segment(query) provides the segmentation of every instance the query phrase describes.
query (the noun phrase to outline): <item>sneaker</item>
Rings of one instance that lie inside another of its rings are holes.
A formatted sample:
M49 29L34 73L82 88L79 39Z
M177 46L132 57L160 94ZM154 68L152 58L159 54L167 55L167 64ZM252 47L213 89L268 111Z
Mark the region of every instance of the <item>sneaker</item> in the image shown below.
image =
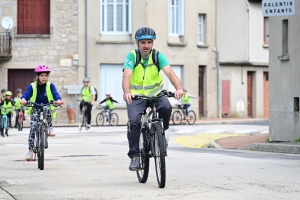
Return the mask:
M33 161L33 152L30 152L26 154L26 160L29 161Z
M135 157L131 158L131 161L129 166L129 170L132 171L137 171L138 170L140 158L138 157Z
M55 136L56 134L53 127L50 127L49 130L48 136Z
M109 125L113 126L111 125L113 125L111 121L110 120Z
M91 125L87 124L87 127L90 128L91 128Z

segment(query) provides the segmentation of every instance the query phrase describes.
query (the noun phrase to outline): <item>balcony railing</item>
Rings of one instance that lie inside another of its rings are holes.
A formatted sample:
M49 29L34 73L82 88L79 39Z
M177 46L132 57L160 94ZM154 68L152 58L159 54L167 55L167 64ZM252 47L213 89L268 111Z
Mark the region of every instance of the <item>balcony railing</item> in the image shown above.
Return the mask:
M12 37L10 32L0 32L0 58L3 59L7 59L11 58L12 41Z

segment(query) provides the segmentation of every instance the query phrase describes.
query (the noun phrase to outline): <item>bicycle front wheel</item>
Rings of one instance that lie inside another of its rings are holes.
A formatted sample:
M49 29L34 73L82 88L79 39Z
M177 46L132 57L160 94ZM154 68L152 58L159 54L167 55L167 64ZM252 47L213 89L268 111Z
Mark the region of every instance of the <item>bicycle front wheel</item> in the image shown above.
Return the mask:
M96 122L97 126L103 126L104 122L104 115L101 113L99 113L96 117Z
M18 121L18 131L22 131L23 127L23 115L21 114L19 114Z
M118 124L118 115L116 113L112 113L111 122L113 126L117 126Z
M149 156L148 152L145 148L143 136L142 132L140 136L140 142L139 140L140 146L140 161L138 170L135 172L137 172L137 176L140 183L145 183L147 181L149 172Z
M44 170L44 158L45 142L45 134L46 134L45 130L45 126L43 125L41 125L39 129L39 158L38 163L39 161L39 166L40 170Z
M182 113L181 115L180 111L175 111L172 115L172 120L174 125L180 125L182 122Z
M196 119L196 115L194 111L192 110L191 110L188 112L187 121L189 125L193 125L195 123Z
M153 124L154 132L154 145L155 153L154 157L155 161L155 166L157 179L158 185L160 188L164 188L165 187L166 179L166 173L165 154L165 144L163 140L163 132L162 127L159 123L155 123Z

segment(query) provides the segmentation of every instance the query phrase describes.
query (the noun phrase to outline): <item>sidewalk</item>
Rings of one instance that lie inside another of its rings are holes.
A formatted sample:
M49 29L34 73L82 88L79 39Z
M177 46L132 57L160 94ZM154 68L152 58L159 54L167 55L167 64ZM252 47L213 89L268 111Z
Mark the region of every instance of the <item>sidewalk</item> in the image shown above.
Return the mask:
M250 136L241 136L226 138L224 138L213 141L210 142L210 147L212 148L223 149L239 149L248 150L259 151L270 152L279 153L296 154L300 154L300 142L292 142L272 143L268 143L267 140L269 134L267 133L265 134L258 134Z

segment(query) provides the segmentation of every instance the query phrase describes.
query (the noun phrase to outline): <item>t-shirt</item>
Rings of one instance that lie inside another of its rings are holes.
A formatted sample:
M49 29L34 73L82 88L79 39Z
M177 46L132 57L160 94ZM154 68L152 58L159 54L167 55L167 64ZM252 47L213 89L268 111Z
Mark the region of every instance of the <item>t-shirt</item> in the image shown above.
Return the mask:
M135 58L133 53L131 52L129 52L126 57L126 59L124 63L123 70L126 68L131 69L133 70L134 68L135 62ZM158 55L159 67L158 65L160 71L162 69L166 66L170 64L169 63L165 56L164 56L160 51ZM141 62L146 66L148 63L148 59L145 59L141 57Z

